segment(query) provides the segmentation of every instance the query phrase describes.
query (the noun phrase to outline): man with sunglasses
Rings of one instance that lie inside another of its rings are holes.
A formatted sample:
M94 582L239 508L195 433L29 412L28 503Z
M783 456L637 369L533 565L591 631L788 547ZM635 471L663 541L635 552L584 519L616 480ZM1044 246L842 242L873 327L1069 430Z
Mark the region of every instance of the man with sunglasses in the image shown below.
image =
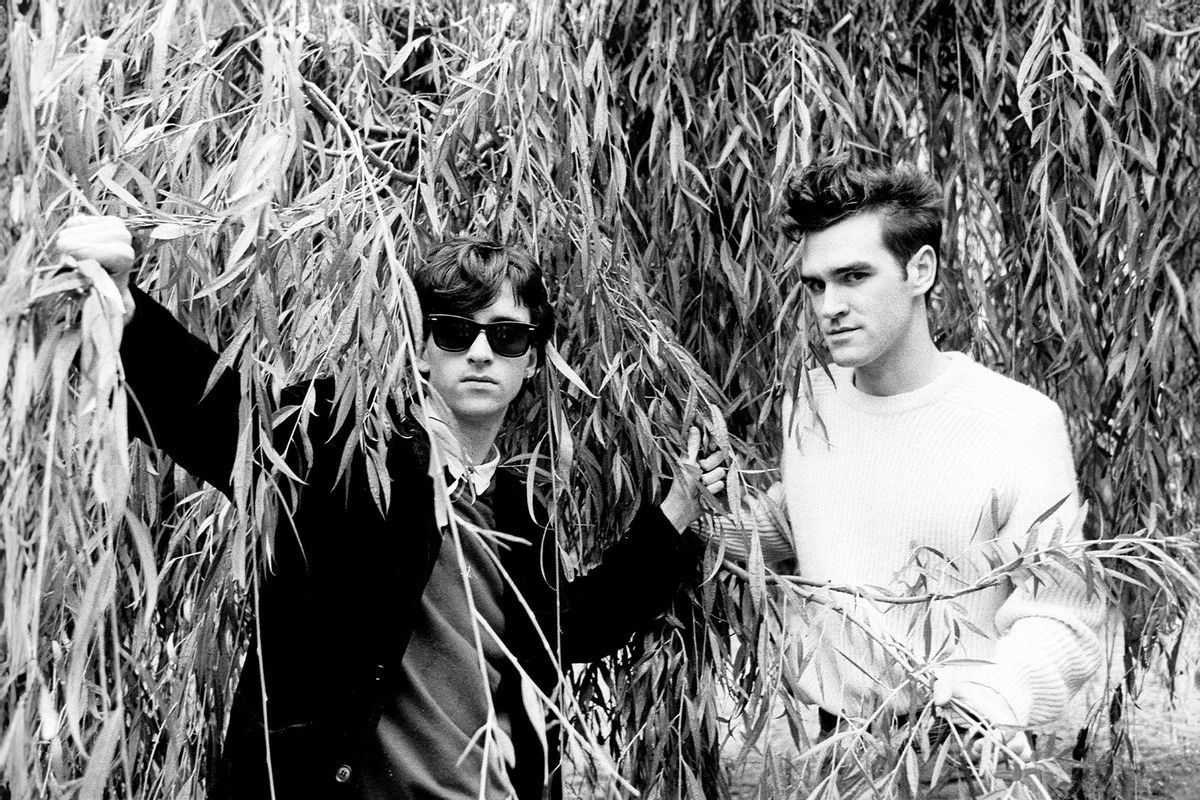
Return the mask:
M477 239L456 239L434 247L412 272L425 318L417 365L428 384L429 403L391 414L395 430L386 456L391 502L381 511L369 486L367 461L360 450L341 468L353 424L339 424L330 380L318 380L285 390L282 403L312 412L275 433L275 447L304 481L292 514L276 531L274 561L261 583L254 634L237 691L219 763L208 788L212 798L536 798L559 793L557 734L547 730L541 698L555 694L564 664L599 659L619 648L665 609L681 585L693 576L702 546L686 529L700 514L700 495L723 488L722 455L695 461L700 437L689 436L690 468L680 469L661 507L644 505L599 566L570 582L561 576L553 528L540 507L531 518L521 472L504 468L494 441L510 405L538 368L554 322L538 264L514 248ZM77 259L95 259L112 274L127 301L127 321L121 354L131 398L131 430L228 495L239 437L240 378L228 369L205 391L218 356L128 280L133 260L129 234L118 219L89 217L70 221L57 237L58 250ZM450 510L438 513L430 462L444 464Z

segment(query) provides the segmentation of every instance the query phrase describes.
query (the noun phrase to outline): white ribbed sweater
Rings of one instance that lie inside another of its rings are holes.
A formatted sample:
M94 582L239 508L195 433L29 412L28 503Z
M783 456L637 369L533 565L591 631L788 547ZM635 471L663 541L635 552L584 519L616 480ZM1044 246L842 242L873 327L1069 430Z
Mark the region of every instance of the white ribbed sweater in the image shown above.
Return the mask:
M917 594L960 590L1018 551L1035 521L1061 500L1061 506L1040 528L1039 540L1046 545L1057 526L1070 533L1078 508L1072 456L1061 410L1045 395L991 371L959 353L949 353L947 368L930 384L911 392L885 397L867 395L854 388L849 370L832 367L833 382L822 372L813 370L813 404L785 405L782 462L782 499L791 534L773 526L759 535L767 561L795 556L801 577L830 584L881 588L890 593ZM904 714L922 694L903 682L895 658L884 653L892 642L922 661L940 662L964 680L990 688L1007 701L1020 725L1035 725L1054 719L1101 662L1096 632L1103 618L1103 602L1087 595L1082 579L1063 569L1047 580L994 587L954 599L906 606L872 602L833 591L826 595L836 606L809 601L791 615L785 643L800 668L799 687L811 701L834 713L862 716L885 704ZM737 537L727 538L727 553L746 555Z

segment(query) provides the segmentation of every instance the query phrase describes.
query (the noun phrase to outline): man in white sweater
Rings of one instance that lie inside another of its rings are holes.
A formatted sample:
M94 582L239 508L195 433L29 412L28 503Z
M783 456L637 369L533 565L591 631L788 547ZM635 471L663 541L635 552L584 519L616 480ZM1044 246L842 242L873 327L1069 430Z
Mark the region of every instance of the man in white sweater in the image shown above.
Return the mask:
M904 719L930 699L929 686L906 676L920 663L935 680L932 699L966 723L975 718L1019 755L1029 754L1021 731L1054 720L1101 663L1097 632L1104 606L1071 566L1048 567L951 598L904 604L881 601L880 595L958 594L1019 553L1079 539L1080 512L1072 456L1062 412L1047 396L972 361L966 354L939 351L931 337L926 296L937 278L943 193L928 177L908 168L854 170L842 162L823 162L795 175L786 189L785 232L801 241L800 274L833 364L807 373L811 389L784 399L781 481L748 516L767 563L794 558L799 577L834 587L860 587L863 595L824 589L788 617L787 645L804 699L819 705L826 733L840 717L864 720L884 710ZM734 557L749 556L749 538L726 519L710 530Z

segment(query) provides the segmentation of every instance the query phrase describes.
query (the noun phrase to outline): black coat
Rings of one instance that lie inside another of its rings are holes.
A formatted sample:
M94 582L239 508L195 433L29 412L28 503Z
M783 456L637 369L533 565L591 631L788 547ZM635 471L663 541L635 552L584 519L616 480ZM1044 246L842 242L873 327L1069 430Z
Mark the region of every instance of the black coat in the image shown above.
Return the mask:
M365 459L357 453L339 482L336 476L350 425L335 430L331 382L313 382L317 404L306 430L312 456L293 438L288 462L305 480L292 521L284 516L275 533L275 560L263 579L256 624L209 798L269 798L264 728L268 728L274 784L278 800L357 797L364 753L372 742L387 693L391 691L443 536L434 518L432 481L427 473L428 443L420 429L399 419L388 451L391 503L382 514L369 490ZM496 530L524 537L535 545L505 549L500 558L551 645L561 642L561 663L592 661L613 652L666 608L683 582L694 574L701 549L694 537L679 535L656 507L644 506L625 537L606 552L602 564L556 591L545 577L557 574L552 531L530 518L521 478L502 469L497 474L493 501ZM137 309L125 333L121 353L131 400L131 432L163 450L192 474L229 494L238 438L239 376L227 370L206 396L204 389L218 356L145 294L135 290ZM532 679L549 694L560 677L514 592L508 589L502 601L507 623L505 642ZM511 776L522 800L543 797L542 747L532 727L514 722L515 765ZM519 681L508 677L500 683L498 703L520 709ZM288 391L285 402L298 402L310 388L307 384ZM548 755L551 770L558 766L557 742ZM263 680L268 724L263 723ZM559 779L555 771L551 792L557 794Z

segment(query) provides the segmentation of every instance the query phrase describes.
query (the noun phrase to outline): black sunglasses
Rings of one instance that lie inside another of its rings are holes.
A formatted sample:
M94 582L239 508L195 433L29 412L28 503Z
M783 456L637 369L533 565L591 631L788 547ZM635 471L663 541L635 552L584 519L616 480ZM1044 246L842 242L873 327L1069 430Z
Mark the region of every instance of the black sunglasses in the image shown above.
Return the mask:
M450 352L461 352L470 348L482 330L493 353L500 356L512 358L521 356L528 352L537 329L533 324L505 321L482 324L468 318L447 314L430 314L425 317L434 342L440 349Z

